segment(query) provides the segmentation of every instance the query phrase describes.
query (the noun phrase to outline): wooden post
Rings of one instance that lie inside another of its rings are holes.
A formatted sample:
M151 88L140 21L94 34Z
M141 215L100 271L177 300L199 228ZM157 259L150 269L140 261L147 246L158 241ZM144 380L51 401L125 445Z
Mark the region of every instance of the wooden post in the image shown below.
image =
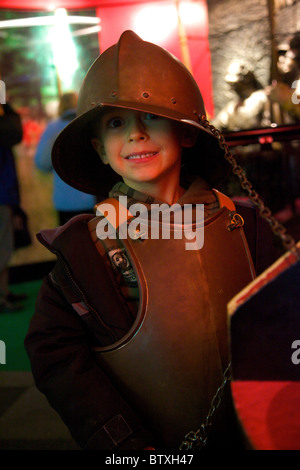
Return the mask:
M181 20L180 11L180 0L175 0L177 12L178 28L179 40L181 49L182 59L184 64L188 69L192 74L192 68L187 38L185 29L183 24Z
M61 79L60 80L58 69L56 65L55 64L56 79L57 85L57 89L59 98L61 98L62 94L62 90Z

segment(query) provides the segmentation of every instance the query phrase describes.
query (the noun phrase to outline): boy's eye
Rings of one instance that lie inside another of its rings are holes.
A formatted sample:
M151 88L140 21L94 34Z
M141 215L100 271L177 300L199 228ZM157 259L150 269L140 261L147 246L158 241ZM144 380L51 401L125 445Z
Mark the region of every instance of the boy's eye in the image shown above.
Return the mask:
M145 116L145 119L148 120L154 120L159 119L159 116L155 114L149 113L148 112Z
M123 119L118 117L114 117L114 118L109 119L107 123L107 127L112 128L117 128L123 125Z

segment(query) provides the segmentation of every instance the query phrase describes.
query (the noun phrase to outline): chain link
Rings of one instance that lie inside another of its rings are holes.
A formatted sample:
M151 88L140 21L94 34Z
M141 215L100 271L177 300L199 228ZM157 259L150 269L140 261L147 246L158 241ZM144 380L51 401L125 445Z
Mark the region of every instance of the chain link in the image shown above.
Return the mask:
M232 363L229 363L223 374L223 380L221 386L217 390L210 404L210 407L204 423L202 423L197 431L191 431L186 434L183 441L181 443L179 449L184 451L189 450L196 448L199 450L203 448L207 443L208 436L207 433L208 428L212 425L212 419L214 414L219 407L221 403L224 390L225 386L231 378L230 368Z
M211 124L210 124L205 115L199 116L201 123L205 129L209 130L218 140L220 146L224 152L225 159L230 163L233 173L238 176L242 188L247 192L250 199L258 208L260 214L269 224L274 234L280 238L284 248L288 251L292 251L299 260L300 258L300 251L297 247L295 241L292 236L286 233L286 228L281 224L278 221L272 214L270 209L265 205L262 199L254 189L247 177L245 172L240 165L238 165L236 160L231 153L222 133Z

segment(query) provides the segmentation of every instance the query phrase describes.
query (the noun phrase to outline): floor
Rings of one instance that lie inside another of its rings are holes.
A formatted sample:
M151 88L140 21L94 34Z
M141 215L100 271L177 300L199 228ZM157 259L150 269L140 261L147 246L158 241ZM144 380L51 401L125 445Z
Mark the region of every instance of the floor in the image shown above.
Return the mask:
M30 368L30 364L24 346L24 338L28 329L29 322L34 310L35 299L41 284L40 280L12 283L11 290L15 293L26 293L28 297L24 302L23 310L13 313L0 315L0 333L1 345L5 344L5 357L3 353L3 348L1 348L0 361L0 450L74 450L79 448L71 437L68 430L54 410L48 404L47 400L35 387ZM28 270L26 274L21 271L21 277L30 278Z
M56 413L48 404L46 399L36 388L30 371L9 371L7 372L1 372L0 387L0 450L77 450L79 448L71 437L68 430Z

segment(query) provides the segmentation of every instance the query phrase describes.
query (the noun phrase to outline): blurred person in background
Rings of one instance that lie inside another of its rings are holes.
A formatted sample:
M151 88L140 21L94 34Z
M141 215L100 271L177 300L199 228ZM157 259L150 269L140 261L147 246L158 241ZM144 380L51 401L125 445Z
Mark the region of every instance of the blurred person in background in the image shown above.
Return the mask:
M277 70L278 74L275 81L273 80L272 85L269 89L269 93L272 100L278 103L284 115L284 120L283 124L300 123L300 33L295 33L287 43L280 44L277 48Z
M9 288L9 277L8 264L14 250L13 206L19 206L20 202L19 186L12 147L22 141L22 126L19 114L15 112L9 104L0 104L0 313L10 313L21 309L24 307L19 303L28 296L21 294L18 295L11 292Z
M49 123L42 135L36 150L35 159L35 163L38 169L44 172L54 172L53 202L59 218L59 225L62 225L74 216L83 213L92 213L96 201L95 197L86 193L76 190L61 180L57 173L53 170L51 158L51 152L54 141L63 128L76 117L77 94L73 92L69 92L62 95L60 99L58 111L59 118Z
M262 86L257 79L254 74L244 62L235 61L230 64L225 79L231 91L235 93L234 98L228 102L215 118L212 122L214 126L225 131L236 131L245 129L258 128L265 125L265 118L268 100L266 93Z

